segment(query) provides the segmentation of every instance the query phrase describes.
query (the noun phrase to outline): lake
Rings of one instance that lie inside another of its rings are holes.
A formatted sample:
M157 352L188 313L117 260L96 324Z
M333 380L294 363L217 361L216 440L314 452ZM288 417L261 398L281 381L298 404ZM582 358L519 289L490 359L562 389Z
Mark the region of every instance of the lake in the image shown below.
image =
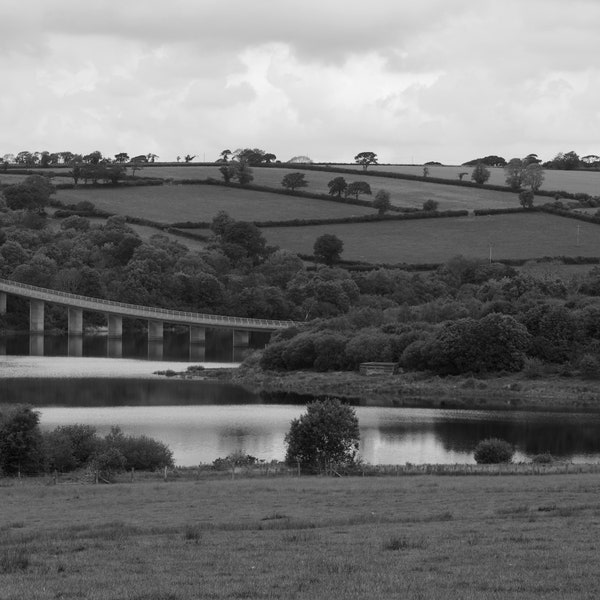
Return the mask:
M0 356L0 407L17 403L30 403L41 415L41 428L49 430L61 425L81 423L95 426L100 434L106 434L114 424L130 434L151 436L168 444L174 453L176 465L190 466L207 463L239 449L264 460L283 459L285 452L284 437L292 420L304 412L305 405L297 401L255 394L239 386L194 380L169 379L153 375L154 371L167 369L184 370L190 362L158 362L130 359ZM366 462L373 464L473 463L472 451L479 440L489 437L501 437L517 447L516 461L525 461L535 454L549 452L556 457L574 462L600 462L600 415L594 414L509 411L488 411L420 409L357 405L356 409L361 433L360 454ZM223 366L227 363L211 363L206 366Z

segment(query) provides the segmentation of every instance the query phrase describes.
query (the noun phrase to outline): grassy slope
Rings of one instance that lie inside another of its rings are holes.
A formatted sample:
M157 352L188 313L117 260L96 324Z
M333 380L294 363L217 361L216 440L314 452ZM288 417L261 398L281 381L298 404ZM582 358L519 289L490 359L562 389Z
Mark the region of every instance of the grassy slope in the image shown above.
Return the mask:
M0 598L35 600L68 597L95 599L166 600L254 598L293 599L487 599L594 598L600 593L597 569L600 484L596 475L549 475L537 477L512 476L347 478L343 479L303 478L124 484L109 486L58 485L52 488L28 483L1 488L3 525L0 529Z
M567 171L545 170L545 177L542 189L546 190L563 191L574 193L587 193L595 196L600 194L600 171ZM470 180L473 167L453 166L429 166L429 176L458 180L458 173L465 172L469 173L463 180ZM423 172L423 166L401 165L379 165L369 167L369 169L401 173L422 176ZM491 175L488 183L494 185L506 185L504 168L490 168Z
M67 203L75 203L84 200L92 201L97 208L118 214L142 217L165 223L171 223L179 221L210 221L221 210L225 210L234 218L240 220L287 220L291 219L341 217L355 215L374 214L374 210L370 208L262 192L250 192L246 190L219 186L192 185L160 186L121 188L102 188L59 190L56 195L57 200Z
M372 200L378 189L385 188L390 192L392 204L399 206L420 208L425 200L432 199L439 201L440 210L484 208L500 208L518 206L518 197L514 194L482 189L463 188L425 182L391 179L370 176L368 172L357 171L356 175L311 171L304 171L305 177L309 184L304 190L319 193L328 193L329 189L327 183L336 176L343 176L348 182L362 180L368 181L372 189L374 195L359 197ZM148 167L144 169L144 175L156 177L172 177L176 179L213 177L221 179L217 167L198 167ZM254 184L280 187L283 176L295 170L293 166L280 168L253 168Z
M461 254L471 257L488 258L491 240L493 258L540 258L544 256L600 256L600 229L595 225L545 214L503 214L491 217L478 217L381 222L361 224L326 225L293 229L293 235L288 228L265 228L263 232L269 243L300 253L311 253L315 239L325 233L331 233L339 237L344 243L343 259L378 263L416 263L445 262L449 257ZM577 247L577 231L580 227L580 245Z

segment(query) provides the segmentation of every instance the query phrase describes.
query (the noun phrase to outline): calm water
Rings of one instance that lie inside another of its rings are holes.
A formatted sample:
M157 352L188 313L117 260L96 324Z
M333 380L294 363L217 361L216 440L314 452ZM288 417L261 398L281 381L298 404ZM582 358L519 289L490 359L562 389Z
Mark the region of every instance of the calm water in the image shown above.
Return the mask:
M40 411L42 429L52 429L59 425L79 423L94 425L100 434L107 433L112 425L119 425L126 433L150 435L167 443L173 450L177 464L188 466L210 462L238 449L262 459L282 459L285 453L284 438L291 420L305 411L305 404L292 403L254 394L240 387L201 381L163 379L151 374L158 368L172 368L175 364L135 360L113 359L35 357L6 357L0 357L0 404L30 403ZM472 451L478 440L492 436L507 439L517 447L517 460L525 460L532 455L544 452L575 462L600 462L600 415L497 411L466 411L357 406L361 435L360 453L371 464L438 463L473 462Z

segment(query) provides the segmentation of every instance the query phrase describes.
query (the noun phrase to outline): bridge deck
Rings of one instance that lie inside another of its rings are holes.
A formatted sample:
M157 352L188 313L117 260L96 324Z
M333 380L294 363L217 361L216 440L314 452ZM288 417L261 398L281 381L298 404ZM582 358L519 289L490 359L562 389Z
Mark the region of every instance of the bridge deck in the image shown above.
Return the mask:
M89 311L99 312L137 319L153 320L176 324L183 324L193 326L239 329L251 331L270 331L286 328L296 324L292 321L259 319L187 312L122 303L114 301L95 298L39 287L0 278L0 292L30 299L34 299Z

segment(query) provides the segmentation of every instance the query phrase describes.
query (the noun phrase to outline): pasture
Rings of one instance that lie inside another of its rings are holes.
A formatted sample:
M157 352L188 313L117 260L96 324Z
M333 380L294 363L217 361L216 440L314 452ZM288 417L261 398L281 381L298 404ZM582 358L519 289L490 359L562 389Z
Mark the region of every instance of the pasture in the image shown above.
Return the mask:
M572 193L585 193L596 196L600 194L600 171L574 171L544 170L545 177L541 190L564 191ZM462 179L469 182L473 167L465 166L429 166L429 176L446 179L458 180L458 174L464 172L469 173ZM374 170L408 174L419 176L423 176L423 165L371 165L368 170ZM493 185L506 186L505 173L503 168L490 167L490 178L487 183Z
M336 218L356 215L375 214L371 208L263 192L252 192L238 188L229 188L221 186L197 185L166 185L162 186L107 188L81 188L56 191L56 198L67 204L75 203L85 200L91 201L97 208L116 214L140 217L163 223L169 223L186 221L199 222L210 222L219 211L226 211L236 220L252 221L257 220L281 220L325 218Z
M446 262L450 257L461 254L467 257L488 259L492 245L492 259L527 259L562 256L600 256L600 227L596 225L541 213L522 213L490 216L380 222L288 228L263 228L263 233L269 244L276 245L296 253L311 254L315 240L325 233L334 234L344 242L343 259L379 263L395 264L404 262L411 264Z
M518 194L475 188L460 187L433 183L386 178L369 175L369 171L357 171L356 175L317 171L303 171L290 164L290 167L277 167L269 168L253 167L254 184L280 188L282 180L285 174L296 171L303 172L308 183L302 190L316 193L327 194L329 190L327 183L337 176L343 176L348 183L363 180L368 182L372 190L372 196L360 195L360 199L372 201L379 189L385 189L390 192L392 205L403 207L420 208L426 200L432 199L439 202L439 210L451 210L483 208L501 208L519 206ZM192 178L203 179L209 177L221 179L218 167L191 166L185 167L146 167L143 172L146 176L180 179Z
M600 543L596 530L600 522L600 483L596 474L525 476L429 476L326 479L313 477L126 483L102 486L76 484L49 486L34 482L0 481L2 516L0 527L0 597L13 600L48 600L58 598L78 598L110 600L268 599L406 599L481 600L518 597L523 600L597 598L600 592L596 566Z

